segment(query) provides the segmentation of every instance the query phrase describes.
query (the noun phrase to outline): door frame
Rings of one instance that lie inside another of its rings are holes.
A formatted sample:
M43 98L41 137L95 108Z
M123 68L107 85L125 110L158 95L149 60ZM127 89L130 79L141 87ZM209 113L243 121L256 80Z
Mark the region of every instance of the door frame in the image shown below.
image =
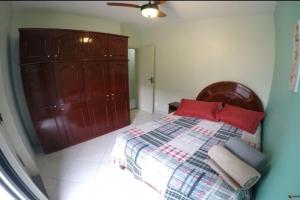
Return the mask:
M137 71L137 54L138 48L132 48L128 47L128 53L130 49L131 50L134 50L134 77L135 79L134 84L135 90L134 107L131 107L130 90L130 83L131 81L129 77L130 73L129 69L130 67L129 62L130 60L128 56L128 78L129 88L128 86L129 90L129 100L130 110L137 109L138 98L137 91L137 82L138 84L137 80L138 76Z
M153 45L154 49L154 58L153 73L153 80L154 78L153 87L153 106L152 104L153 108L153 113L155 113L155 101L156 97L155 99L156 84L156 45L154 44L150 44Z
M136 49L136 61L139 53L139 48L151 46L153 46L154 50L154 55L153 68L152 72L153 70L152 76L153 74L153 78L154 80L152 86L153 90L152 97L153 100L152 105L152 113L156 112L155 111L155 101L156 97L155 99L156 83L156 46L154 43L151 43L144 45L137 48ZM137 83L137 89L139 84L138 80L140 78L138 77L139 73L138 74L139 67L140 66L136 65L137 73L136 77ZM137 100L135 101L139 102L138 96L137 94ZM138 107L138 104L137 105Z

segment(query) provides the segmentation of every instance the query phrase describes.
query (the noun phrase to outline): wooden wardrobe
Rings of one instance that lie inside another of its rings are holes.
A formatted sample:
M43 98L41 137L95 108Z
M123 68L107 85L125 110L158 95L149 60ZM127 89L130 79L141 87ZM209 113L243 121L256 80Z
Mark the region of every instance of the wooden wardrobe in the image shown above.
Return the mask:
M39 29L27 28L25 29L19 29L20 37L20 63L24 88L27 102L32 119L44 151L48 153L73 145L104 134L130 124L129 102L128 79L128 38L124 36L93 32L56 29Z

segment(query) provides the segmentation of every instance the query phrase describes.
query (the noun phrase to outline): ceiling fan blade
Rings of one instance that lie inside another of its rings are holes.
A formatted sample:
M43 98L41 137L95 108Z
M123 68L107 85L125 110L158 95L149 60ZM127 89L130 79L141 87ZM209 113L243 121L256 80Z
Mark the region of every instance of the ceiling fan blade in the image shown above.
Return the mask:
M161 17L166 17L167 16L163 11L159 10L158 13L158 15L156 16Z
M164 4L168 1L164 0L160 0L162 1L153 1L153 3L159 5Z
M117 3L107 2L107 5L112 6L117 6L126 7L137 8L141 8L141 6L135 4L123 3Z

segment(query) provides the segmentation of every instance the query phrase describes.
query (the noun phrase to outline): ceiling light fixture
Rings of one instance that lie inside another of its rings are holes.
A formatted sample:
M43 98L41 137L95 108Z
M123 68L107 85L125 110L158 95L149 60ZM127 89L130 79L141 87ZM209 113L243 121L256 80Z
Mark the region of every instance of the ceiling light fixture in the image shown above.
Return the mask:
M140 9L141 12L144 17L149 18L161 17L165 17L167 16L164 12L159 9L159 6L166 3L168 1L164 0L159 1L153 0L149 0L148 3L145 4L140 6L140 5L128 3L111 2L107 2L107 5L112 6L124 7L131 8L136 8Z
M148 3L150 4L146 4L142 6L141 7L141 12L144 17L149 18L154 18L158 16L158 11L159 13L158 6L156 4L152 4Z

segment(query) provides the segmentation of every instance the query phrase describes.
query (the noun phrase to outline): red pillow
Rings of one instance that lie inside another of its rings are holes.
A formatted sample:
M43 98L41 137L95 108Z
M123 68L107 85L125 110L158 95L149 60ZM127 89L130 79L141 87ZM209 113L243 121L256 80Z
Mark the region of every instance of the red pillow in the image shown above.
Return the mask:
M186 99L182 99L177 111L173 114L178 115L190 117L201 118L213 121L219 121L218 113L220 108L222 104L221 102L209 102L201 101Z
M262 119L264 118L265 114L262 112L260 112L249 110L239 107L227 104L226 104L223 109L219 112L219 116L220 120L224 122L246 131L254 134Z

